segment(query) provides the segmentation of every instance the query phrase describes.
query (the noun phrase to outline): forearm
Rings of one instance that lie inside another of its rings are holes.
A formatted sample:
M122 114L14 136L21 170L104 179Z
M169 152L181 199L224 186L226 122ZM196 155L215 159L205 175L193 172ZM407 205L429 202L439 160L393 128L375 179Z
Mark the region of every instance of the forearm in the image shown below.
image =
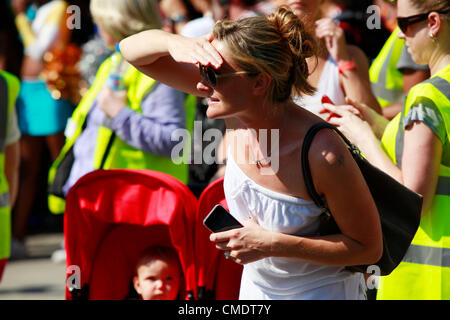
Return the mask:
M382 114L386 119L390 120L394 118L402 109L403 107L403 103L401 102L399 102L382 108Z
M111 127L117 135L119 137L127 143L135 148L149 153L167 157L170 157L172 149L179 141L172 141L171 136L174 131L178 129L185 129L184 124L173 122L161 122L156 119L140 114L128 108L123 108L111 123Z
M176 36L161 30L154 29L141 32L124 39L119 44L121 53L125 59L135 66L144 66L153 63L161 57L169 55L168 46L168 39L172 36ZM149 43L149 39L151 39L151 43Z
M360 150L366 159L373 165L389 175L399 182L403 184L403 177L401 169L397 167L385 153L382 149L378 141L374 135L365 139L364 138L364 142L357 145Z
M355 101L358 101L365 104L369 106L377 112L381 114L381 108L376 98L371 91L370 82L361 75L361 70L352 69L345 71L341 74L341 82L346 96L350 98Z
M377 138L381 140L383 134L387 125L389 122L390 121L378 113L374 113L373 116L374 116L370 125L372 129L373 132Z
M342 234L329 235L315 238L303 237L283 234L281 233L273 233L272 242L270 251L272 256L278 257L297 258L314 264L340 266L367 264L375 263L371 250L362 244Z

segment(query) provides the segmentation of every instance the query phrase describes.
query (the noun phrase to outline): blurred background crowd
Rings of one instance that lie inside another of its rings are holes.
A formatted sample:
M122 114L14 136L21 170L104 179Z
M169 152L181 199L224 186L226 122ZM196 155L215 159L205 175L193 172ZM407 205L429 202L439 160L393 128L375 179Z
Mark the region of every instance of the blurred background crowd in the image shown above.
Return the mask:
M63 215L50 214L64 212L64 197L79 178L86 173L99 168L125 168L150 169L168 173L180 179L198 196L211 181L224 174L220 164L192 163L181 168L172 164L171 153L174 143L170 138L173 131L182 127L192 132L194 120L202 123L202 132L213 127L225 132L224 120L213 120L206 117L207 102L203 99L186 95L163 85L157 85L131 73L118 53L117 42L134 33L154 27L189 37L197 37L207 35L216 21L226 19L235 20L258 15L267 15L282 5L290 5L294 1L280 0L158 0L156 16L146 15L146 1L135 1L128 10L134 11L136 19L108 16L110 1L70 0L2 0L0 4L0 68L19 79L20 87L11 121L16 123L7 146L15 148L6 162L16 174L10 182L11 232L10 259L27 258L26 236L33 233L63 231ZM320 19L328 18L343 32L346 45L359 48L355 54L362 59L360 67L366 67L371 85L355 94L357 100L367 103L389 120L401 111L404 97L411 87L429 77L428 67L414 63L406 50L403 39L397 38L396 7L392 1L372 0L324 0L320 2ZM194 159L210 142L194 138L190 150L190 159ZM341 80L343 96L352 96L352 90ZM110 91L101 90L106 81ZM313 101L298 101L312 105ZM122 108L126 100L129 108ZM345 105L345 101L333 101ZM337 94L332 100L339 99Z

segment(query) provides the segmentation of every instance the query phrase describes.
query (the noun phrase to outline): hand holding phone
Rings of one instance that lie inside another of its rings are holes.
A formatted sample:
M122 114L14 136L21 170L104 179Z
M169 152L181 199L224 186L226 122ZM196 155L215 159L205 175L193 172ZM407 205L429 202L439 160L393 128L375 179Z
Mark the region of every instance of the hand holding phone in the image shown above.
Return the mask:
M208 229L214 233L219 232L225 231L237 228L243 227L243 225L238 221L222 206L218 204L211 211L204 220L203 223Z

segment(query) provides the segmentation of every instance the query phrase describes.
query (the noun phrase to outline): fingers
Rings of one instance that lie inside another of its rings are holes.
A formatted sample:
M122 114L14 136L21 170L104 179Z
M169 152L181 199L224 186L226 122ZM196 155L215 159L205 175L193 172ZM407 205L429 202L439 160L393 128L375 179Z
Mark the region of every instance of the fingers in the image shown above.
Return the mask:
M325 18L323 19L319 19L316 23L316 34L319 38L340 36L340 29L331 18Z
M226 231L214 233L213 232L210 236L210 241L216 243L227 242L230 240L234 233L234 230L228 230L230 231Z
M223 62L223 59L211 42L212 40L212 35L208 35L195 39L194 48L194 53L198 60L198 62L204 65L211 65L215 67L215 68L219 68Z
M340 127L343 123L344 122L343 118L335 117L328 117L328 119L326 121L331 124L337 127Z
M342 116L342 111L344 111L340 108L341 106L338 107L334 105L327 103L323 103L322 105L328 112L335 113L337 115Z

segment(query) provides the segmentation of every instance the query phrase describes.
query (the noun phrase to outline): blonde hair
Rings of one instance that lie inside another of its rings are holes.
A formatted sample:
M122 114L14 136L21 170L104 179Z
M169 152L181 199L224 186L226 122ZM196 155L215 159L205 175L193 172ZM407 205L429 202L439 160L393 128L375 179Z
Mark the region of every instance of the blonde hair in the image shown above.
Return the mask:
M219 41L224 41L231 53L234 61L238 67L252 75L263 73L268 74L272 79L266 98L274 103L283 102L291 98L292 93L298 95L311 94L316 90L307 81L309 74L306 58L313 56L316 48L313 36L306 32L304 25L294 13L288 7L282 7L267 17L252 17L232 22L228 21L219 22L213 27L212 36Z
M152 29L157 29L161 28L161 18L159 12L158 5L156 0L91 0L90 6L90 10L94 20L97 23L106 31L117 40L121 40L127 37L145 30Z

